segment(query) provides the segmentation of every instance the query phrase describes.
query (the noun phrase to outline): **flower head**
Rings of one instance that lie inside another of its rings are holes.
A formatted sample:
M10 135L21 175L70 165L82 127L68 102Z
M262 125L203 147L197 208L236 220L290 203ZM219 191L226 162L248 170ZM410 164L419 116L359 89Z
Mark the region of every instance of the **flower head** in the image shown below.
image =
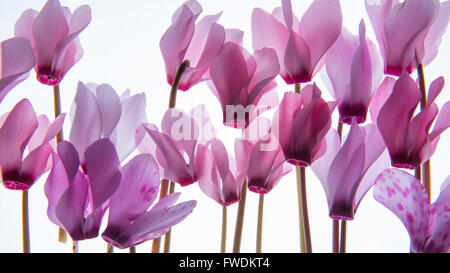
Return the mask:
M67 7L62 7L59 0L48 0L40 12L30 9L23 12L21 16L17 21L15 27L15 36L27 38L31 42L37 62L35 68L39 82L48 85L58 85L64 76L71 67L81 59L83 52L78 36L82 30L84 30L90 22L91 18L91 8L87 5L81 6L72 13Z

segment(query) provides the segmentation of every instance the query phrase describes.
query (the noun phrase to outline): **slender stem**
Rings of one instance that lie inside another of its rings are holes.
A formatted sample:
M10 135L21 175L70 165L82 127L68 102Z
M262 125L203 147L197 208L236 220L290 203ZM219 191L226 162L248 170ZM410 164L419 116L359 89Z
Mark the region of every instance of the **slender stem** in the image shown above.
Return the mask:
M299 229L300 243L300 247L301 253L306 253L305 236L303 220L302 211L302 198L301 189L300 176L301 176L300 172L300 167L296 165L297 185L298 207L299 209Z
M131 246L129 249L129 252L132 253L136 253L136 247L135 246Z
M419 63L418 57L416 51L415 57L417 66L417 70L419 82L419 86L421 93L421 99L420 103L421 107L421 111L426 106L427 102L427 93L426 89L424 71L422 63ZM428 193L429 203L431 202L431 167L430 160L429 160L422 164L422 181L423 185L427 192Z
M421 180L421 176L422 178L421 171L421 167L419 164L415 170L415 176L420 182Z
M22 228L23 234L22 232L23 238L23 253L30 253L30 242L29 227L29 223L28 202L28 190L24 190L23 192L22 190Z
M164 238L164 253L169 253L170 251L171 232L172 229L170 228L168 232L166 234ZM169 187L169 194L170 194L174 193L175 187L175 183L171 181L170 180Z
M260 194L259 197L258 215L257 222L257 232L256 249L256 253L261 253L262 247L262 234L263 222L263 218L264 198L264 194Z
M160 195L159 200L160 200L167 195L169 181L165 179L163 179L161 183L160 191ZM161 237L154 239L152 245L152 253L159 253L160 249L161 239Z
M241 198L238 205L238 209L236 222L234 240L233 249L233 253L240 253L241 241L242 235L242 231L244 220L245 207L246 201L247 186L247 182L245 179L244 181L241 192Z
M343 219L342 221L341 219L341 230L340 247L340 253L345 253L346 251L346 237L347 225L347 221Z
M333 253L339 253L339 233L340 235L339 226L339 220L337 220L333 219L332 222L333 223L332 228L333 235L332 238L332 249Z
M108 244L107 245L107 253L114 253L114 247L112 245Z
M72 250L73 253L79 253L79 242L77 241L73 241Z
M226 251L226 242L227 224L227 208L226 206L222 206L222 224L221 241L221 253L225 253Z
M310 230L308 212L307 204L306 183L306 171L305 167L300 167L300 187L302 211L303 225L305 237L305 241L306 253L312 253L312 246Z

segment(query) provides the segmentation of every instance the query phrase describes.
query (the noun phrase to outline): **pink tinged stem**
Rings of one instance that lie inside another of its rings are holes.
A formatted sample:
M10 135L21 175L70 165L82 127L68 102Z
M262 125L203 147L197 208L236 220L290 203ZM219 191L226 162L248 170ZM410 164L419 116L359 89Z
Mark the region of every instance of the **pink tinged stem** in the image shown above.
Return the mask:
M421 110L426 106L427 102L427 98L424 71L422 63L419 63L419 61L416 52L415 57L415 58L417 66L417 70L419 82L419 86L421 93L421 100L420 102ZM431 202L431 167L430 160L427 160L426 162L422 164L421 168L422 176L422 183L428 194L428 200L430 204Z
M242 187L241 194L241 198L238 205L238 210L236 222L234 240L233 249L233 253L240 253L241 240L242 236L242 231L244 220L245 207L246 201L247 185L247 181L245 180Z
M170 251L170 247L171 233L171 229L168 229L170 230L166 233L164 243L164 253L169 253ZM174 193L175 187L175 183L171 181L169 185L169 194L170 194Z
M160 200L167 195L168 189L169 181L165 179L163 179L161 183L160 194L159 200ZM154 239L152 245L152 253L159 253L160 249L161 237Z
M305 243L306 253L312 253L312 245L311 238L309 221L307 204L306 183L306 171L305 167L300 167L300 188L301 198L302 216L304 233L305 239Z
M346 244L347 224L347 220L343 219L341 221L341 229L340 246L340 253L346 253Z
M262 236L263 220L263 216L264 198L264 194L260 194L259 197L258 215L257 222L257 232L256 249L256 253L261 253L262 249Z
M299 229L300 243L300 247L301 253L306 253L305 236L303 220L302 211L303 211L302 206L302 196L301 192L300 175L300 167L296 165L297 185L298 207L299 209Z
M333 218L332 223L332 235L333 233L332 240L332 249L333 253L339 253L339 231L339 220L334 220Z
M22 191L22 217L23 245L23 253L30 253L30 242L29 227L29 223L28 202L28 192L29 191L26 190Z
M341 228L339 231L339 220L333 220L333 252L336 253L345 253L346 237L346 220L341 220ZM340 139L342 140L343 123L339 121L338 126L338 134Z
M226 251L226 240L227 222L227 208L226 206L222 206L222 225L221 242L221 253L225 253Z

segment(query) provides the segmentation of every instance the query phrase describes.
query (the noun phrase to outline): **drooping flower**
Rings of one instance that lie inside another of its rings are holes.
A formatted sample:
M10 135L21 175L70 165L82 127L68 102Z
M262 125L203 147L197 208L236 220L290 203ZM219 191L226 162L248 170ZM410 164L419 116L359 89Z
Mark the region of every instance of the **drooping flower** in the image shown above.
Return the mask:
M216 23L222 14L208 15L204 17L196 24L195 22L202 11L202 8L198 2L194 0L188 0L181 5L175 12L172 17L172 23L160 40L160 48L164 59L166 70L167 82L172 85L178 69L184 60L188 60L190 64L183 73L178 86L180 90L185 91L194 85L206 79L206 74L212 61L220 50L225 39L225 32L224 27Z
M301 90L301 94L290 92L286 92L273 118L273 123L274 133L282 148L286 160L291 164L304 167L308 166L318 158L323 155L326 149L325 135L331 127L331 113L335 106L330 105L321 98L321 92L315 83L312 85L307 85Z
M399 218L409 233L412 251L429 253L450 252L450 209L448 205L450 202L450 176L448 176L441 186L441 191L439 196L434 203L430 205L429 198L425 189L417 178L399 169L391 168L393 169L387 169L377 177L373 193L375 199L387 208Z
M157 126L153 124L145 124L144 128L150 137L146 139L146 145L141 145L141 152L150 153L155 157L161 167L160 173L162 178L175 182L183 186L189 185L197 181L198 177L196 173L195 160L195 155L198 144L209 140L215 137L216 131L210 120L209 115L202 104L192 109L187 115L181 110L174 108L169 108L166 112L161 123L161 131L159 131Z
M215 138L205 144L199 144L197 150L195 157L195 163L198 180L198 184L201 190L208 196L223 206L228 206L240 200L242 186L246 175L245 170L243 170L243 166L238 166L235 158L228 153L223 142L216 138ZM235 149L236 158L240 152L239 148L240 148L236 142Z
M324 155L313 163L312 162L311 168L321 182L324 189L328 204L329 210L329 216L334 219L353 220L356 211L363 197L375 182L375 178L385 169L389 166L389 160L382 137L375 124L370 124L361 128L353 118L353 120L350 131L345 141L342 145L338 134L335 129L330 129L326 137L327 143L327 149Z
M28 40L23 38L11 38L0 43L0 103L11 89L29 76L29 71L35 66L35 60L32 48Z
M2 183L7 188L13 190L27 190L36 182L38 178L48 170L48 160L52 150L51 141L58 133L61 129L64 121L65 115L61 115L50 124L45 116L36 117L36 115L31 104L28 99L23 99L16 104L12 110L1 118L0 126L0 145L1 149L0 158L0 166ZM25 149L28 146L29 153L23 158Z
M161 236L166 233L174 225L180 222L190 214L196 205L196 201L193 200L174 205L181 193L174 193L165 197L158 202L149 210L148 209L154 202L157 196L160 184L159 168L156 162L150 154L140 154L133 158L120 170L122 174L120 184L117 190L111 198L109 204L109 215L107 228L102 234L102 238L111 245L121 248L127 248Z
M413 117L414 112L418 105L421 99L421 94L417 84L408 74L404 71L394 85L392 89L384 88L378 90L382 93L373 95L380 99L387 98L384 104L378 102L377 105L383 105L377 116L377 124L388 149L393 167L414 169L421 164L429 159L434 152L439 139L439 135L450 126L450 102L445 103L440 111L434 101L441 91L445 82L442 76L432 82L430 86L426 105L418 114ZM437 118L433 130L429 132L431 126L437 115ZM383 94L383 92L391 92L390 95ZM376 113L378 109L373 108L373 112Z
M147 121L145 110L146 106L145 94L141 93L130 96L128 89L119 97L115 90L109 84L100 84L102 85L90 84L86 85L79 81L72 109L72 126L70 132L69 140L76 148L81 158L82 165L84 161L84 152L88 146L97 140L103 138L109 138L115 146L121 162L133 151L142 139L144 135L139 129L142 123Z
M338 108L341 122L351 124L353 117L359 123L363 123L366 119L367 111L373 92L381 80L383 71L376 45L366 38L366 34L364 21L361 21L359 28L359 41L357 36L353 36L344 26L339 37L327 53L326 58L326 69L328 77L332 84L332 95L338 103Z
M33 9L25 10L15 24L15 36L27 38L31 42L36 60L35 70L37 74L37 78L42 84L51 85L58 85L70 68L81 59L83 52L78 36L82 30L84 30L90 22L91 18L91 10L88 5L84 5L75 10L73 14L67 7L62 7L59 0L48 0L40 12Z
M419 64L424 58L428 63L436 56L440 38L448 24L449 18L448 4L442 5L443 13L439 15L440 2L437 0L424 1L420 0L410 0L401 2L398 0L382 0L377 2L366 0L366 8L380 46L381 51L384 61L384 71L386 74L399 76L404 69L410 74L416 67L416 61L415 57L417 53ZM436 20L436 25L430 28ZM442 16L442 19L437 20L435 19Z
M79 154L75 146L67 141L59 142L57 148L57 153L52 154L53 162L53 166L45 184L44 190L48 201L47 215L52 222L67 231L74 241L84 240L97 237L98 236L103 216L108 208L109 201L118 188L121 180L120 163L118 156L113 143L108 139L101 139L96 141L84 151L85 167L81 168Z
M275 48L280 65L280 75L287 84L302 83L311 81L314 75L319 71L323 64L323 56L336 40L341 32L342 20L342 15L339 1L335 0L317 0L312 3L303 15L300 21L293 15L291 1L289 0L282 0L282 7L277 8L270 14L263 10L258 8L254 9L252 15L252 35L253 49L257 50L267 47Z
M274 78L279 74L279 65L275 51L270 48L265 48L255 51L252 56L242 48L239 44L231 42L226 42L220 52L214 60L210 68L210 75L212 83L211 89L221 103L223 115L223 122L226 126L230 126L236 128L246 128L252 120L265 109L258 109L259 102L265 102L262 99L264 95L273 90L276 85Z

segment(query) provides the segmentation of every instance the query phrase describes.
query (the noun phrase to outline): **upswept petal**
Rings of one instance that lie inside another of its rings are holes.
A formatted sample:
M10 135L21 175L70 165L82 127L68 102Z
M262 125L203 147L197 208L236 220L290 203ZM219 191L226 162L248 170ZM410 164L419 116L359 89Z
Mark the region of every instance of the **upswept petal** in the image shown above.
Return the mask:
M120 119L122 112L122 105L119 97L114 89L108 84L101 84L95 89L98 105L100 109L101 113L103 128L102 132L102 136L106 138L110 136L117 125Z

